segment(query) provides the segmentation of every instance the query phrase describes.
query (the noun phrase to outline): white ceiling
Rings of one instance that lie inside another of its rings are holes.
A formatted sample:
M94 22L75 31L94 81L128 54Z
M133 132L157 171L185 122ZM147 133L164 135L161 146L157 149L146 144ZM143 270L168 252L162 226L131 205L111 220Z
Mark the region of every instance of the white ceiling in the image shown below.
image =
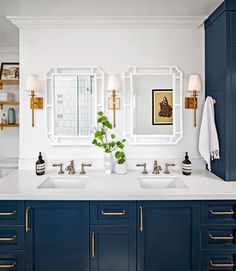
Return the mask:
M13 16L207 16L224 0L0 0L0 47L14 47L18 46L18 29L6 19L6 15Z

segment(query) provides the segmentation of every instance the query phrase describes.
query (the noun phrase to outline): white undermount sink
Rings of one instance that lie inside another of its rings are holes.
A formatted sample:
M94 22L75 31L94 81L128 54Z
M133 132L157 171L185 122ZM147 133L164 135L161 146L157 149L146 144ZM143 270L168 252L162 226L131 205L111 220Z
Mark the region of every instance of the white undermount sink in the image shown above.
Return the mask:
M146 189L176 189L187 188L187 187L183 181L177 177L175 176L141 176L137 178L139 179L138 180L141 188Z
M89 179L90 179L89 176L49 176L43 183L38 186L39 189L83 189L85 188L87 184Z

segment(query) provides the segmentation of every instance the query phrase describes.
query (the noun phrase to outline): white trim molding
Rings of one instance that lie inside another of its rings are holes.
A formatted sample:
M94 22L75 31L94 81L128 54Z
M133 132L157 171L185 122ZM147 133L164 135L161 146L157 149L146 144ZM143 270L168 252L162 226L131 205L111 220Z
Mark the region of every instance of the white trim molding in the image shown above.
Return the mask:
M99 17L95 16L91 17L22 17L6 16L10 21L20 29L41 29L48 28L55 29L77 29L75 28L84 29L164 29L183 29L196 28L201 26L206 17L198 16L182 16L178 17L170 16L120 16L106 17L108 16Z
M18 55L19 53L19 47L0 47L0 54L3 55L3 54L6 55L6 54L9 55Z

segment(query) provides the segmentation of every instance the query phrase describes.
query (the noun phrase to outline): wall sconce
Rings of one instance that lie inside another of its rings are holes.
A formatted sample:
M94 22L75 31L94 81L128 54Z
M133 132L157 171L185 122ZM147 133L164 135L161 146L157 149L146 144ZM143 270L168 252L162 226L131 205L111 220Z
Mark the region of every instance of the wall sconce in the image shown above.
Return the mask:
M185 108L188 109L193 109L194 111L194 127L196 127L196 118L197 100L197 93L198 91L202 91L202 83L201 76L198 74L193 74L189 76L188 91L191 91L192 93L192 97L185 97Z
M119 109L120 109L120 99L121 98L117 97L116 92L120 91L121 88L120 83L119 76L114 74L109 76L107 89L112 92L111 96L108 99L108 109L112 109L113 111L113 126L116 127L116 110Z
M35 92L40 92L41 90L39 79L37 75L29 75L27 78L26 86L26 90L27 92L31 92L30 97L31 95L30 102L30 107L32 110L32 127L34 127L34 110L37 109L42 109L43 107L43 98L41 97L36 97Z

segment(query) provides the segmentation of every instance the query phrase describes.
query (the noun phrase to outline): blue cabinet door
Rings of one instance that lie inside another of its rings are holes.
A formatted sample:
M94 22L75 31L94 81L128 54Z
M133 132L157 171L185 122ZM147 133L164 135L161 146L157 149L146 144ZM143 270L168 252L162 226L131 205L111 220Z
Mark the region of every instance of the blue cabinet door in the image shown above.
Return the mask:
M137 271L144 271L198 271L200 263L200 207L198 202L173 202L164 201L160 202L156 201L140 201L137 206L139 214L138 240L137 241L138 261L137 259L138 266Z
M90 244L91 260L91 271L136 271L136 226L120 225L96 225L90 227L90 238L91 246Z
M26 217L26 227L30 228L26 234L26 271L89 271L89 204L86 202L57 202L53 201L49 202L36 202L31 201L26 203L26 209L29 208L28 217L28 222Z

